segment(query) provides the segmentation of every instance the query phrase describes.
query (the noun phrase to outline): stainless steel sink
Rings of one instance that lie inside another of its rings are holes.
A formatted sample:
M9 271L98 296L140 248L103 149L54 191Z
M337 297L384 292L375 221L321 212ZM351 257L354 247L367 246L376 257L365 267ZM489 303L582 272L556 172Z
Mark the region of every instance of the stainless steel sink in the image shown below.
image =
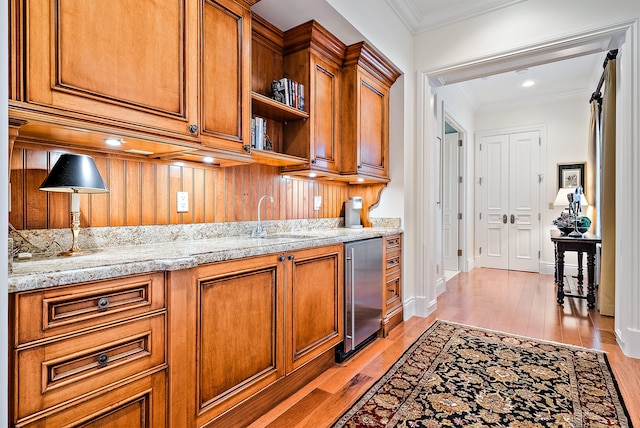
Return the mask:
M317 238L317 236L300 234L292 233L280 233L276 234L268 234L264 236L257 239L310 239Z

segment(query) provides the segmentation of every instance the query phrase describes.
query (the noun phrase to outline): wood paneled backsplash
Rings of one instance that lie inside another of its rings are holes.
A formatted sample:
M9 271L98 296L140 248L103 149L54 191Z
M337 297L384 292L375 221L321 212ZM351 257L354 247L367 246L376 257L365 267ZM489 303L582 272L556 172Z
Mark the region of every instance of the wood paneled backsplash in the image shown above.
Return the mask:
M195 165L176 166L166 161L122 157L118 155L91 153L110 192L106 194L81 195L81 227L129 226L248 221L256 220L258 199L265 194L273 195L274 204L266 199L262 202L261 219L274 220L340 217L343 203L348 197L348 185L299 180L283 180L278 173L278 168L259 164L222 168ZM62 152L52 148L16 143L11 161L11 209L9 221L17 229L69 228L70 194L39 191L39 187ZM176 209L176 194L179 190L189 193L189 213L178 213ZM322 205L319 211L313 211L313 200L316 195L322 196Z

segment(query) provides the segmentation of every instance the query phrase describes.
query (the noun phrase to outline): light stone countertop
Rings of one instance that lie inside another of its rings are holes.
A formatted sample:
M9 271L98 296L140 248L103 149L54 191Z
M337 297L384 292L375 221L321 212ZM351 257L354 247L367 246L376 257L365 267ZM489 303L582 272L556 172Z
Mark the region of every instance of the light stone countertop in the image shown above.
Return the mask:
M149 244L112 247L95 250L92 254L70 257L54 257L13 262L13 271L9 276L8 288L10 293L84 282L159 271L171 271L192 268L202 264L322 246L402 233L402 229L375 227L359 229L333 228L269 234L266 238L252 238L248 236L235 236L188 240Z

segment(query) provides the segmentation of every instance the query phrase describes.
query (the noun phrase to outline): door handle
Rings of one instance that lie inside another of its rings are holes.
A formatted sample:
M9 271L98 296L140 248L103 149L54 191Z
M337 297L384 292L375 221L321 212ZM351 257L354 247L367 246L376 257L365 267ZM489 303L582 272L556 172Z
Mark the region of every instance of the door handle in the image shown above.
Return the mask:
M512 214L511 213L510 220L511 224L514 224L515 222L515 216Z
M503 214L503 216L502 220L505 225L507 222L507 215L505 214Z

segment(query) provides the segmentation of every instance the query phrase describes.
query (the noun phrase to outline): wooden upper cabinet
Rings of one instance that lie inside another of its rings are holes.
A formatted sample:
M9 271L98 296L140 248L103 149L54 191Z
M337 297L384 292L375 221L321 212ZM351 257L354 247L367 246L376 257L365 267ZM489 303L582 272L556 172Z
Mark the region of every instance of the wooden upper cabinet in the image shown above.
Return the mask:
M304 158L309 161L309 169L336 173L340 170L339 158L340 154L339 111L341 68L345 45L315 21L310 21L284 33L284 75L301 83L305 86L305 103L309 116L308 120L288 122L284 128L283 153Z
M15 56L24 49L24 83L15 78L9 82L16 93L15 99L22 101L11 106L21 118L40 120L44 117L51 117L50 123L70 123L79 128L121 131L131 136L178 144L192 143L240 152L250 130L250 46L251 38L250 5L256 2L239 0L170 0L159 2L152 0L117 0L106 2L78 0L56 0L26 1L22 11L22 3L14 0L12 12L16 26L24 25L24 41L13 38Z
M158 3L150 0L97 2L80 0L50 1L26 1L25 18L26 31L25 48L25 102L55 108L58 115L93 121L155 133L176 134L188 134L188 125L197 121L192 100L196 99L195 86L197 82L193 58L197 59L197 45L193 37L188 37L189 27L188 22L197 22L197 8L185 9L190 2L175 0Z
M201 132L204 137L213 137L213 141L203 137L203 144L239 150L250 134L250 103L251 21L249 8L230 0L204 0L203 5L202 45L201 64L202 71L201 106Z
M390 62L364 41L347 47L342 75L340 127L341 137L341 173L346 174L356 174L379 178L388 178L389 126L389 97L390 87L400 75L400 71Z

